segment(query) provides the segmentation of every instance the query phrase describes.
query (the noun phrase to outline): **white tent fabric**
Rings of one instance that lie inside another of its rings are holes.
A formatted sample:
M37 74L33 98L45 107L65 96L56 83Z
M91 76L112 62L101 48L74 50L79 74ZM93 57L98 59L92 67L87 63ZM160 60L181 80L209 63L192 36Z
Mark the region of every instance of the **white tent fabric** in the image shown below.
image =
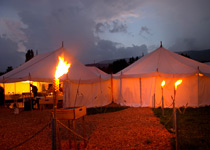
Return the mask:
M108 74L98 68L94 66L87 66L90 70L98 75L108 75Z
M54 78L55 71L59 60L57 56L64 56L64 60L67 60L71 65L70 70L69 68L68 78L75 82L79 82L80 79L82 81L80 82L85 82L89 83L90 82L94 82L99 79L97 75L91 71L81 63L75 58L68 53L68 51L63 48L54 51L39 55L36 56L32 59L15 69L0 77L0 82L8 83L11 82L25 81L27 80L43 82L52 82ZM66 76L65 75L60 79L65 81L66 77Z
M111 95L111 91L109 88L110 77L97 75L88 68L81 63L75 58L69 54L67 50L63 48L58 49L54 51L39 55L36 56L27 62L15 69L7 73L0 77L0 83L10 83L29 80L31 81L44 82L53 82L55 71L59 60L59 56L63 56L65 61L72 64L67 75L63 75L59 80L64 83L64 107L83 106L92 107L99 106L103 106L111 103L111 99L109 95ZM99 86L103 90L103 94L109 98L103 100L99 98L101 96L100 92L96 92L95 89L100 89ZM77 95L81 93L83 94L81 100L79 95ZM102 83L106 83L106 84L102 86Z
M162 91L161 90L161 83L164 79L166 81L166 85L163 89L164 103L167 107L171 106L172 102L171 97L174 97L174 83L179 79L183 80L182 84L178 86L175 97L176 102L176 106L183 106L187 104L194 107L206 105L210 105L209 95L210 91L210 86L209 82L210 78L210 66L190 59L172 52L162 47L145 56L131 65L114 75L114 101L122 105L135 106L151 107L156 106L161 106Z

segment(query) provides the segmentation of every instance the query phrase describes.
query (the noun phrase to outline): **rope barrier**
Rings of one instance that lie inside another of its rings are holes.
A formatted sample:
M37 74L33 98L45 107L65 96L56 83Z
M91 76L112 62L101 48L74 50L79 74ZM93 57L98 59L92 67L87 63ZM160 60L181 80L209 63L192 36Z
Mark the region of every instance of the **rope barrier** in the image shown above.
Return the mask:
M89 138L85 138L74 131L68 127L58 120L56 121L63 126L65 128L78 137L82 139L87 141L88 143L98 146L108 148L122 149L123 148L130 148L135 147L139 145L144 143L146 141L142 141L136 144L127 146L116 147L114 146L108 146L95 143L90 142L89 140L90 136ZM8 149L9 150L11 150L20 146L24 144L30 140L32 139L39 134L48 126L50 126L51 122L51 120L38 131L33 135L27 139L20 143ZM169 122L172 119L173 115L174 114L172 114L168 121L164 124L162 128L155 132L154 134L147 138L147 140L149 140L155 136L159 133L161 133L159 132L165 128L165 127Z
M58 120L56 121L63 126L65 128L71 132L75 135L81 138L82 139L87 141L87 139L86 139L71 129Z
M51 124L51 119L47 124L43 126L40 130L30 137L24 141L8 149L9 150L11 150L20 146L24 144L39 134L48 126Z

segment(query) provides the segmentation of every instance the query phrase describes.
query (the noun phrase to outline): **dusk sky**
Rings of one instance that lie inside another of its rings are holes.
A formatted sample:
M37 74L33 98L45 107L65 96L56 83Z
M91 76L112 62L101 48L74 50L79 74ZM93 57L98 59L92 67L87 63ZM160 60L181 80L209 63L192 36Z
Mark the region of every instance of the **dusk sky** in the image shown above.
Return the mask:
M163 46L171 51L196 50L210 49L210 0L0 0L0 72L5 71L8 66L16 67L24 63L25 59L25 54L28 49L33 49L36 54L37 50L39 54L51 51L60 48L63 40L64 42L64 47L74 56L84 64L97 62L105 60L136 56L148 53L158 48L162 40Z

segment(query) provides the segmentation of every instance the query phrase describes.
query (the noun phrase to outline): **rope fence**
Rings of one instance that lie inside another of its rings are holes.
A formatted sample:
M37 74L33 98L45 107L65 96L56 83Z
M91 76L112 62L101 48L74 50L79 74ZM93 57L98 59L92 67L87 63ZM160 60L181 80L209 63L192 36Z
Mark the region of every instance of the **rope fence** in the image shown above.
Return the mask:
M26 143L38 135L48 126L50 126L50 125L52 121L51 120L38 131L30 137L22 142L8 149L9 150L15 149L16 148Z
M73 134L81 139L86 141L90 144L92 144L96 146L107 148L120 149L129 148L133 148L141 144L142 144L147 141L151 141L151 139L158 135L165 127L171 120L173 117L174 115L173 112L169 119L163 126L164 127L162 127L152 135L148 137L146 141L145 140L137 143L133 145L125 146L119 146L121 147L115 146L108 146L92 142L90 142L90 137L86 138L85 138L71 129L61 122L62 121L57 120L57 124L58 123ZM14 146L9 148L8 150L11 150L16 148L22 145L23 145L38 135L47 127L51 125L52 121L51 119L47 124L46 124L38 131L27 139L20 143Z

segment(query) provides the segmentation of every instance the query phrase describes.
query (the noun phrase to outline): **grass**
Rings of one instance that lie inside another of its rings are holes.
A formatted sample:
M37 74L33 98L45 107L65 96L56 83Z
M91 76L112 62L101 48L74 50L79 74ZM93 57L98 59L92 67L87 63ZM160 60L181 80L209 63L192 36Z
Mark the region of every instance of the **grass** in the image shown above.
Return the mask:
M210 106L205 106L207 107L193 108L187 108L184 113L180 113L184 111L184 108L180 108L181 112L177 110L178 111L177 115L178 125L179 137L179 141L180 149L183 150L205 150L210 149ZM153 110L156 116L160 118L160 123L165 124L169 119L172 114L173 110L168 108L166 108L164 112L166 116L162 116L162 112L161 108L157 108ZM170 132L172 132L171 128L173 128L173 120L172 118L165 127ZM175 149L175 139L171 139L172 144L174 149Z

